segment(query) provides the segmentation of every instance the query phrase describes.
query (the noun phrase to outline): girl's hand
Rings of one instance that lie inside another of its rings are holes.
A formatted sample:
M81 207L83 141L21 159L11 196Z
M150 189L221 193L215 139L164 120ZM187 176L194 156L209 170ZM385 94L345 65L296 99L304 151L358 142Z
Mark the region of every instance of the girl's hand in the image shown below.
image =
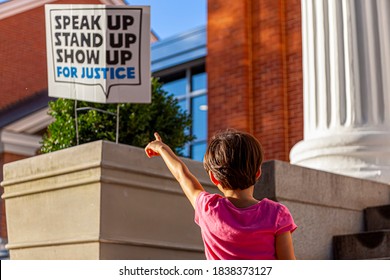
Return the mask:
M163 160L174 177L178 181L184 192L187 197L195 209L195 203L196 199L200 193L204 190L200 183L195 177L189 170L183 161L177 156L175 154L169 146L163 143L161 138L158 133L154 133L155 139L148 144L145 149L146 154L150 158L154 156L161 156Z
M151 142L146 146L145 151L148 157L150 158L154 156L160 156L159 150L165 145L162 141L162 140L158 133L156 131L154 134L155 138L155 140Z

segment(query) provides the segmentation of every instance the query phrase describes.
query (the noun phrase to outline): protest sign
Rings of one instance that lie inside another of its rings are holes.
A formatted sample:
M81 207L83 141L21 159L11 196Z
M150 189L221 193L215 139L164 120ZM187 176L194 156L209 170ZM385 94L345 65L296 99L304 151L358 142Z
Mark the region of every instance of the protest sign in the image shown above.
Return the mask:
M117 6L95 5L45 5L48 73L49 96L103 103L149 103L151 99L150 72L150 6Z

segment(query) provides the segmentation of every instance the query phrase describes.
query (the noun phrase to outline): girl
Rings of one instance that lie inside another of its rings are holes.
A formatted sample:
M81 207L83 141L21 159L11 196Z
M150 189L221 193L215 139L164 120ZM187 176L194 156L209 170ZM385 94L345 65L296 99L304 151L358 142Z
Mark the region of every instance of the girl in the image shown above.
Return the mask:
M204 166L209 175L210 179L225 196L207 193L187 167L161 139L159 135L155 132L155 140L149 143L145 149L147 157L161 156L173 175L179 183L195 210L195 222L200 226L205 249L206 259L295 259L294 251L291 233L297 228L289 211L284 205L265 199L258 201L253 196L254 185L261 175L261 164L263 160L263 153L260 143L250 134L237 131L229 130L213 137L207 149L204 159Z

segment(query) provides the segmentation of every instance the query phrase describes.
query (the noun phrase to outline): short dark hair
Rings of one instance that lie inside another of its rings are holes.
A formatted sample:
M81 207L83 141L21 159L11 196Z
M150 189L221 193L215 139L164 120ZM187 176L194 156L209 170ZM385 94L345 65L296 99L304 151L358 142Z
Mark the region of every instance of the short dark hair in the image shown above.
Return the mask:
M213 136L207 148L204 159L204 167L207 172L211 171L216 179L219 181L224 189L245 189L255 184L257 179L256 175L263 161L263 151L260 143L255 137L248 133L230 129Z

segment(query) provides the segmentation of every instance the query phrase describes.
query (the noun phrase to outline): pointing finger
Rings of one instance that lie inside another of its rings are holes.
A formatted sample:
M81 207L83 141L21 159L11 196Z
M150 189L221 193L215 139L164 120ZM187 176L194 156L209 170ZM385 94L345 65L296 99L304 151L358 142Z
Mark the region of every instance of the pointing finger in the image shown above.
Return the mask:
M161 141L162 141L162 140L160 136L156 131L154 134L156 140Z

